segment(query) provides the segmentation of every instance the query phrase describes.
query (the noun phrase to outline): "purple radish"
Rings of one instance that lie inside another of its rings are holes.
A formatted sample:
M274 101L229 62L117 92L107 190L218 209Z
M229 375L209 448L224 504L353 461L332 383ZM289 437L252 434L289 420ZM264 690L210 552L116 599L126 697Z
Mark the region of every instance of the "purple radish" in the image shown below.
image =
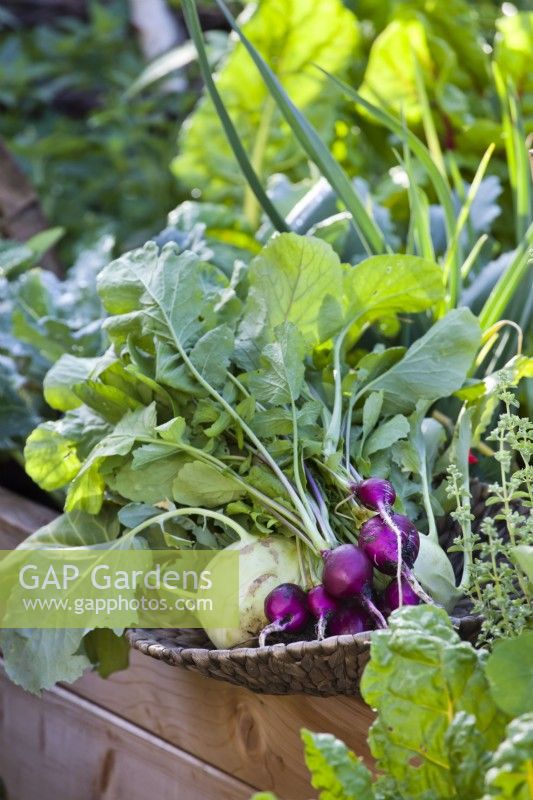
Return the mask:
M376 515L365 522L360 529L358 542L359 546L366 554L380 572L389 575L396 575L398 560L397 536L380 516ZM412 522L405 516L398 514L390 514L391 518L401 532L401 553L404 568L412 568L418 554L420 543L418 531Z
M372 563L366 554L359 548L352 544L344 544L334 549L323 553L324 567L322 578L324 588L328 594L337 599L356 599L375 620L379 627L387 627L382 614L375 606L371 599L373 572Z
M419 605L422 602L420 598L409 584L406 579L402 577L402 603L400 603L400 592L396 578L389 584L383 593L382 600L382 608L387 616L402 605L413 606Z
M396 499L396 493L391 483L385 479L375 478L370 478L353 485L353 491L362 505L372 510L379 511L381 507L388 508L392 507Z
M277 586L267 595L264 605L265 614L270 623L259 633L259 646L264 647L267 635L277 632L299 632L304 628L309 618L306 592L299 586L292 583L285 583Z
M309 590L307 597L308 607L311 613L317 620L316 632L319 640L324 638L327 624L332 614L336 612L339 608L339 603L327 593L324 586L320 585Z
M332 616L328 626L328 633L335 636L351 634L357 634L366 631L371 630L373 626L367 614L361 609L354 606L346 606L337 610Z

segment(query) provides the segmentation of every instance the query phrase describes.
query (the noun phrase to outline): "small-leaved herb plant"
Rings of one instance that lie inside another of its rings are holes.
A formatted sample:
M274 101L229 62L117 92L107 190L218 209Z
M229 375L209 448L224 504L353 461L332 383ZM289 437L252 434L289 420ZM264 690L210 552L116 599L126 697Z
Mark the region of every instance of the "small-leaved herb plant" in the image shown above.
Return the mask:
M497 513L487 514L476 533L471 530L470 494L461 479L463 473L454 465L450 465L447 489L448 496L455 500L457 509L450 514L460 525L463 535L455 541L455 547L464 551L470 548L474 554L468 570L468 579L463 588L472 600L473 612L483 618L479 643L489 643L496 639L513 637L533 623L533 591L532 572L533 550L533 466L531 462L533 451L533 422L514 413L519 404L511 387L511 378L504 372L500 378L498 396L504 408L494 429L485 439L495 444L494 457L499 464L500 480L489 485L489 496L485 505Z

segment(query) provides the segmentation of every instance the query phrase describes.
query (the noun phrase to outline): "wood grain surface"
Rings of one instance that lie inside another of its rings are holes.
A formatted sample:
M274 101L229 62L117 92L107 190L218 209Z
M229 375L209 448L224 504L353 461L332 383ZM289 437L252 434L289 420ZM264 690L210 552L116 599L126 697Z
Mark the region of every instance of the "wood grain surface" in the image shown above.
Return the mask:
M221 800L249 800L252 788L119 717L60 688L46 693L42 699L28 694L11 683L0 668L0 771L9 800L143 800L150 797L159 800L198 800L202 798Z

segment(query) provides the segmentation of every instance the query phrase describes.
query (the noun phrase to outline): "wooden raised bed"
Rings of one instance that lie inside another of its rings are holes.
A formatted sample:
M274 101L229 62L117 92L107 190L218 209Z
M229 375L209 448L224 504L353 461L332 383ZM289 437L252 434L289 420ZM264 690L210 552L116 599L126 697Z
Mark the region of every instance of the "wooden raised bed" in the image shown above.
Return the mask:
M335 733L371 765L366 739L373 714L359 698L316 698L305 696L260 696L243 689L168 666L133 652L129 669L104 680L88 672L72 686L58 688L37 699L10 683L0 667L0 775L5 783L9 800L122 800L145 800L146 796L164 800L245 800L257 789L275 791L282 800L305 800L313 795L303 757L299 733L300 727ZM10 549L53 516L53 512L0 488L0 549Z

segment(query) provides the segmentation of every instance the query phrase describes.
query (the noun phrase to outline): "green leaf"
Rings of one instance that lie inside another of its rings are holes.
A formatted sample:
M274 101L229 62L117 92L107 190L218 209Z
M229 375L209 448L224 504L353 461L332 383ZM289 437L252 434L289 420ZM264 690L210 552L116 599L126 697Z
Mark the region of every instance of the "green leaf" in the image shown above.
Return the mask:
M533 545L518 545L511 548L511 558L522 570L531 585L533 586Z
M118 423L128 411L142 410L141 403L130 395L119 388L93 380L86 379L83 383L75 384L72 388L73 393L86 405L111 423Z
M486 776L486 784L488 792L485 796L486 800L530 800L533 795L533 714L529 713L514 719L509 725L506 732L506 737L494 754Z
M342 296L342 271L338 256L328 244L318 239L290 233L274 237L252 262L249 271L250 293L241 330L257 318L257 309L260 308L266 323L266 330L271 333L277 326L289 321L297 326L309 346L320 342L319 329L323 301L328 294L337 297ZM331 337L328 330L327 338Z
M139 309L141 297L144 291L144 286L139 277L140 271L144 271L147 276L151 275L156 266L159 252L157 246L152 242L148 242L144 247L127 253L110 263L99 272L97 279L97 289L105 309L110 315L120 315L135 312Z
M71 683L78 679L91 664L85 653L79 652L84 633L84 629L60 629L56 630L38 629L5 629L0 632L0 646L3 652L6 673L13 682L30 692L37 694L43 690L50 689L57 683L62 681Z
M305 353L305 343L297 327L289 321L276 328L274 333L276 341L264 347L261 358L264 365L260 370L247 376L251 391L257 400L275 405L291 404L297 400L301 393L304 379L305 369L303 361Z
M416 79L416 68L417 62L423 72L431 75L434 84L436 69L428 42L427 28L420 19L396 19L389 24L375 40L371 48L363 81L359 89L361 97L383 108L399 117L403 114L409 127L413 127L422 121L422 109Z
M45 400L51 407L60 411L67 411L78 407L82 401L79 396L72 390L75 385L87 380L92 371L101 360L97 358L81 358L68 354L63 354L51 368L44 378L43 389Z
M191 351L190 356L191 361L203 378L216 388L221 388L227 380L227 371L234 346L234 333L228 325L220 325L205 333L196 343Z
M372 775L360 758L347 748L345 744L331 734L323 733L313 733L303 728L300 734L305 746L305 762L311 774L311 783L314 788L320 790L319 800L372 800L374 796L372 789Z
M511 716L518 716L522 714L533 712L533 631L525 631L516 638L496 641L486 664L486 671L491 690L492 696L499 707Z
M399 440L404 438L409 434L410 426L406 417L398 414L381 424L369 437L364 448L364 457L367 458L374 453L390 447Z
M315 129L292 101L275 74L237 24L223 0L215 0L228 22L246 48L262 77L274 101L290 126L291 130L309 157L316 165L351 214L353 223L367 252L383 252L386 248L385 238L358 194L344 169L333 156ZM283 15L283 10L280 10L280 19ZM306 18L310 18L306 11Z
M389 619L389 629L377 632L372 636L371 657L363 675L361 691L366 702L378 711L378 718L370 730L369 740L372 753L377 760L378 769L397 782L397 797L407 797L411 800L425 800L430 797L452 798L457 796L451 769L450 755L444 748L445 737L456 714L462 711L473 717L488 750L497 745L503 733L505 719L492 700L483 668L484 656L467 643L460 641L445 611L436 607L418 606L395 611Z
M178 474L183 467L186 460L183 455L169 455L169 450L167 446L166 451L167 458L163 458L141 465L139 460L124 465L115 472L107 476L107 481L110 488L122 497L131 501L155 504L173 497L173 484Z
M195 461L182 466L174 482L173 489L173 498L179 503L186 506L204 506L209 508L220 506L242 497L244 493L243 489L230 475L222 474L214 467L199 461Z
M344 278L344 288L347 305L346 320L354 320L358 332L368 325L383 317L402 312L418 313L428 309L432 309L444 298L444 286L441 268L433 262L414 256L394 255L372 257L345 271Z
M36 531L23 541L18 549L30 549L38 547L51 548L98 547L116 539L120 530L115 507L109 506L103 509L99 515L88 514L81 511L75 511L61 515Z
M111 629L100 628L90 632L83 638L83 645L86 653L91 662L97 669L99 674L103 679L118 671L126 669L129 663L129 658L130 648L129 644L124 636L117 636Z
M312 64L317 61L333 72L341 71L352 55L358 39L356 18L337 0L319 0L312 15L308 15L305 0L264 0L242 26L247 36L275 71L298 107L303 108L320 101L323 82L316 74ZM217 75L215 86L227 115L233 120L244 152L252 155L252 163L259 178L277 172L279 161L289 159L294 165L303 164L304 156L291 139L290 133L279 112L268 107L268 90L241 43L237 43ZM174 173L189 186L198 186L207 199L231 198L242 201L245 181L236 167L235 158L224 135L219 114L208 97L201 100L182 131L178 156L173 163ZM322 102L321 132L331 138L332 115Z
M442 397L446 397L461 387L467 375L479 346L481 334L478 322L472 313L466 307L452 311L435 323L426 334L416 341L409 349L403 359L382 375L367 385L366 390L383 390L387 410L405 413L413 410L417 402L421 401L430 404Z
M456 792L456 796L462 800L479 800L483 793L485 776L490 757L486 749L486 744L483 736L477 729L475 716L461 711L455 715L445 735L445 746L450 765L450 772Z
M24 451L25 468L29 476L44 490L51 491L66 485L77 475L82 465L77 455L75 443L60 435L56 429L54 423L42 423L28 437Z
M156 408L154 402L147 407L125 414L113 431L102 439L93 449L84 462L80 470L70 485L65 502L65 511L83 510L92 513L98 513L102 505L105 486L105 482L100 472L100 468L106 459L116 456L124 456L129 454L138 438L155 436L156 418Z

